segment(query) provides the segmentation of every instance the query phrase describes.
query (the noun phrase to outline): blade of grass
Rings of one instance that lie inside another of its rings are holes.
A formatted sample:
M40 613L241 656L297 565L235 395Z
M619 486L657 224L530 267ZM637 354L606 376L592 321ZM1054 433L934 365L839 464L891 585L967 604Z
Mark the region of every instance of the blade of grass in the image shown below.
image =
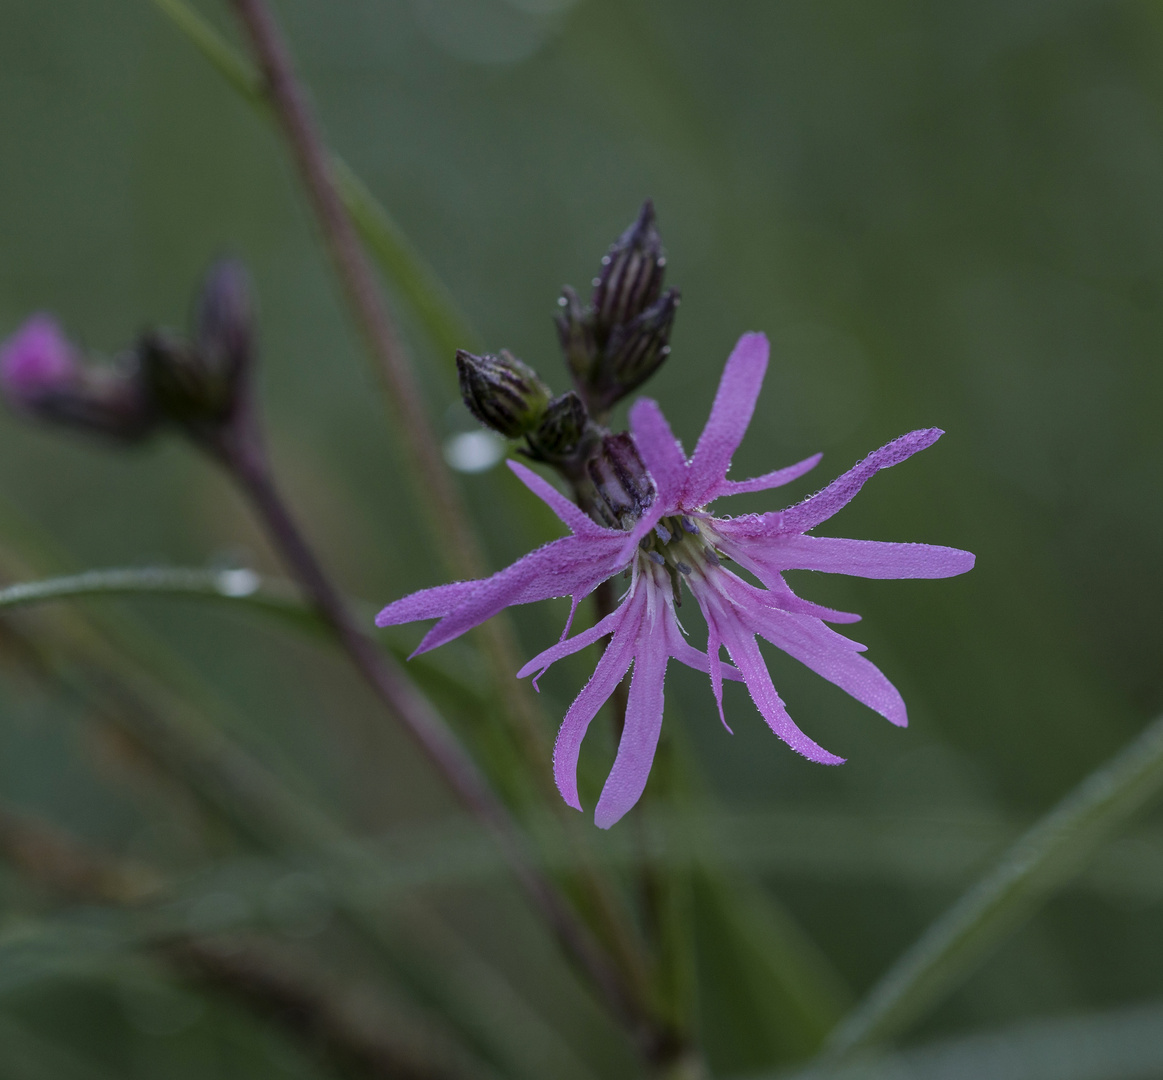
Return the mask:
M857 1053L896 1036L938 1004L967 977L993 947L1086 866L1102 843L1163 789L1163 720L1162 716L1151 723L1133 743L1082 782L1005 853L998 863L901 956L833 1035L821 1060L830 1064L849 1060Z
M305 856L335 877L335 908L341 922L368 945L383 967L414 1001L437 1017L475 1055L517 1075L532 1077L538 1072L525 1066L531 1050L572 1063L576 1055L563 1039L517 992L433 911L414 910L406 916L388 910L362 883L376 875L380 857L296 790L284 786L276 776L180 700L171 700L152 679L141 679L93 642L91 648L67 643L59 655L42 654L42 662L51 665L51 677L95 717L120 729L159 766L257 848L294 863ZM586 1075L580 1065L571 1075Z
M315 610L301 600L297 589L289 582L264 577L246 568L224 569L178 567L133 567L92 570L15 583L0 589L0 611L56 601L104 597L179 597L223 602L232 606L241 606L322 639L329 639L327 628ZM435 663L422 656L414 667L418 685L427 690L434 687L451 694L477 711L486 703L479 685L447 663ZM408 658L407 648L389 644L389 650L400 660ZM371 611L371 605L355 604L356 609Z
M93 570L35 581L16 583L0 589L0 609L23 606L55 600L107 595L153 594L190 596L234 602L286 618L318 622L318 616L298 598L297 591L287 583L265 579L250 569L213 569L166 567L144 567Z
M749 1080L987 1080L1142 1080L1163 1075L1163 1002L1152 1001L1110 1010L1043 1019L935 1042L889 1056L829 1069L812 1069L805 1072L769 1074Z
M32 659L38 676L51 682L78 701L89 716L122 731L154 764L189 790L198 803L221 817L248 843L281 859L314 861L343 883L334 897L338 914L412 999L441 1018L453 1036L479 1057L524 1076L537 1076L536 1069L518 1066L534 1052L569 1063L576 1056L562 1038L520 995L433 911L418 911L405 920L391 916L364 882L376 876L381 856L315 806L303 785L291 785L224 733L240 726L226 717L214 694L175 657L161 654L159 664L152 660L165 645L118 620L102 620L96 633L83 618L72 617L43 626L38 640L29 642L23 660ZM38 558L51 558L51 545L36 544ZM15 522L36 539L35 530L17 516ZM121 638L127 629L131 648Z

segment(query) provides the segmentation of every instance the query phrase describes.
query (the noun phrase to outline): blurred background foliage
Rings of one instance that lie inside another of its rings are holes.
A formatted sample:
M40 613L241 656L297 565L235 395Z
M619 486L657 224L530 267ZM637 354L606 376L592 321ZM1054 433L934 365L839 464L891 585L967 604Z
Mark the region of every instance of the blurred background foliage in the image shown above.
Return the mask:
M666 718L698 802L730 816L729 868L801 930L837 1010L867 987L1012 836L1135 734L1163 703L1163 96L1163 8L1149 2L698 2L694 0L286 0L278 6L329 138L432 265L478 336L464 346L508 347L565 390L551 319L562 283L585 287L604 249L652 196L682 302L668 363L648 387L689 447L702 426L725 356L742 330L766 330L774 360L735 474L750 476L823 449L824 465L787 495L796 499L900 432L937 424L949 433L933 450L876 479L830 528L839 535L952 544L978 553L971 576L932 583L799 577L804 595L865 615L855 633L909 701L912 727L901 733L780 655L769 656L777 684L802 727L849 763L829 770L802 761L768 733L740 687L728 686L729 736L699 675L672 671ZM293 953L321 946L345 992L356 993L376 963L338 934L326 869L251 863L228 831L103 722L76 683L98 643L168 671L166 695L201 708L304 798L399 855L405 901L438 912L475 961L432 929L396 928L421 956L438 956L455 997L483 993L470 962L488 965L512 995L485 993L526 1057L495 1065L497 1075L632 1076L629 1047L578 987L423 763L328 648L244 611L159 597L39 609L6 618L0 657L0 795L6 812L45 821L87 846L186 885L181 907L120 916L33 886L11 865L1 872L0 1075L16 1077L323 1077L345 1068L214 986L130 947L154 919L214 930L259 921ZM213 256L234 251L252 267L261 309L264 405L284 486L347 593L378 604L444 578L400 472L402 459L277 135L147 0L7 0L0 7L0 329L7 335L31 310L52 309L88 348L112 355L147 324L185 325L194 283ZM239 564L278 573L272 555L227 482L176 440L118 453L6 418L0 425L0 567L8 581L90 566ZM912 1041L1163 997L1163 831L1144 819L911 1034ZM685 932L694 938L700 1031L716 1076L786 1065L815 1046L774 1002L781 990L749 962L753 929L726 930L713 885L693 884ZM460 478L495 569L558 530L504 468ZM452 358L398 305L442 437L473 428L456 395ZM479 660L468 646L441 663L462 688L432 676L433 691L469 731L492 707L474 697ZM593 661L584 655L543 680L547 737ZM517 613L524 655L558 633L564 601ZM583 759L591 806L613 748L597 724ZM53 679L29 674L26 636L59 650ZM613 859L625 849L630 820L594 843ZM234 41L228 13L209 0L199 10ZM743 496L734 512L773 507L770 496ZM420 631L407 626L385 639L408 649ZM46 940L37 918L62 920Z

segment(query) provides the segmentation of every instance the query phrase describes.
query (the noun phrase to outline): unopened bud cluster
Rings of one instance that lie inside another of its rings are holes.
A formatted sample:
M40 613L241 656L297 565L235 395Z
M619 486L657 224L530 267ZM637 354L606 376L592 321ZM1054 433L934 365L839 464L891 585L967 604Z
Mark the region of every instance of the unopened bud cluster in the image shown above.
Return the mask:
M561 310L556 320L559 340L574 381L593 415L603 419L613 405L644 383L670 355L669 337L679 301L678 289L662 290L666 263L651 201L647 200L634 224L612 245L594 282L590 303L584 306L575 290L566 286L559 302Z
M554 467L570 483L581 504L601 523L621 529L641 515L653 496L653 487L630 436L609 434L602 425L613 405L637 388L656 371L670 353L669 338L679 299L677 289L663 290L665 260L651 201L645 202L635 223L611 246L594 281L590 302L584 305L574 289L565 287L556 323L564 358L576 388L557 397L530 366L507 352L478 356L462 350L457 355L460 389L466 406L480 422L509 439L523 439L527 456Z
M89 364L51 316L35 315L0 348L0 391L14 409L39 419L102 435L124 442L139 442L166 422L175 423L197 437L209 436L227 424L240 405L254 351L252 310L247 275L239 263L224 261L214 266L206 277L199 299L192 342L164 330L148 330L132 347L108 364Z

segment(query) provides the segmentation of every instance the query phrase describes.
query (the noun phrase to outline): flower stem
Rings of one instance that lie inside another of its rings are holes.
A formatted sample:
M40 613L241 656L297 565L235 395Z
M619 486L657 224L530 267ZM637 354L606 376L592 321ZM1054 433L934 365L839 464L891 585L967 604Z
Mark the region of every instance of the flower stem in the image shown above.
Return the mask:
M340 593L335 589L278 491L252 413L244 406L234 423L206 446L240 485L292 575L371 688L404 726L467 810L493 834L519 884L556 936L567 954L603 995L613 1012L635 1033L648 1040L649 1012L553 885L535 866L522 833L479 769L441 717L390 656L382 652L354 620Z
M486 576L486 563L427 416L415 372L378 287L377 280L343 200L343 187L354 191L351 175L336 165L323 140L295 72L288 47L265 0L232 0L262 74L259 90L287 139L312 205L337 274L368 347L411 464L416 500L429 519L434 541L453 577L466 579ZM504 619L495 619L478 630L513 727L519 751L536 777L549 775L541 766L550 753L538 712L528 692L507 674L519 668L513 634Z
M320 225L323 238L366 342L378 362L377 370L387 390L415 472L421 505L432 515L436 540L451 569L467 578L481 575L482 561L426 413L419 386L351 220L343 204L330 163L330 159L292 65L290 53L264 0L232 0L259 64L268 98L286 137Z
M331 258L377 366L414 465L419 500L431 516L437 542L450 569L461 578L483 577L485 563L427 420L418 384L343 201L337 176L293 68L290 53L265 0L232 0L262 74L265 95L288 141L317 216ZM503 822L502 844L518 861L513 867L566 946L614 1005L640 1034L651 1026L639 993L629 992L621 974L611 966L552 886L533 871L524 852L524 843L506 810L460 745L433 715L443 736L434 740L433 749L457 762L459 780L467 783L461 798L488 798L473 811L495 827ZM547 749L530 697L502 674L515 668L512 634L496 620L480 630L492 664L502 678L500 688L518 728L522 752L531 765L546 759ZM389 662L349 620L335 631L368 679L387 701L382 671L374 677L363 664L369 661ZM626 936L609 904L602 900L602 883L583 879L585 891L598 898L597 912L613 941L624 941ZM391 683L402 687L432 713L395 666L388 669ZM619 956L633 984L632 957ZM299 555L313 556L300 540ZM648 1044L658 1041L655 1034L643 1035ZM316 582L330 588L325 575ZM258 507L259 490L250 492ZM315 596L305 577L300 582ZM430 724L420 729L433 736Z

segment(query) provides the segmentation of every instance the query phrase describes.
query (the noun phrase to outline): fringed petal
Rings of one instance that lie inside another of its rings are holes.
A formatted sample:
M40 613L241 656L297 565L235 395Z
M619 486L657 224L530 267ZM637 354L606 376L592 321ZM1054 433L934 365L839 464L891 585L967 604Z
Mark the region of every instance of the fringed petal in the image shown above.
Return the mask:
M622 533L607 537L564 537L532 552L481 583L462 604L442 619L425 637L415 653L422 653L450 641L483 622L507 607L559 596L583 597L626 564L619 556Z
M389 604L376 615L375 624L381 628L429 618L444 617L462 603L478 588L483 584L484 580L473 580L447 584L419 591Z
M767 367L769 348L766 336L760 333L749 333L742 336L732 352L724 369L708 421L701 435L690 463L684 504L689 508L701 506L710 500L715 490L724 480L734 454L741 442L752 417Z
M608 829L636 804L646 785L658 743L663 719L665 673L669 656L664 642L658 632L657 619L650 619L644 626L636 651L624 727L613 766L604 786L595 811L595 823L599 828Z
M554 780L566 803L577 810L582 810L577 790L577 766L581 745L589 725L596 713L608 699L629 668L632 661L642 619L643 604L640 594L632 598L614 636L603 653L592 676L568 710L559 730L553 753Z
M710 499L731 495L763 491L786 485L811 471L822 459L822 453L816 453L810 457L790 466L779 469L748 480L739 481L723 480L710 497Z
M656 487L656 499L661 503L677 506L686 485L687 473L685 454L656 402L649 399L640 399L630 411L629 418L636 445Z
M576 535L619 535L616 531L604 528L592 520L574 503L556 489L546 480L519 462L510 459L506 463L513 473L539 498L548 505L563 523Z
M940 429L932 428L912 432L896 439L870 454L863 460L817 493L779 514L778 532L786 534L805 532L831 517L851 501L869 479L878 471L899 464L914 454L932 445L943 433Z
M973 568L976 559L972 553L955 548L919 543L900 543L795 535L771 544L764 554L769 565L780 565L785 569L804 569L877 579L944 578L962 574Z

